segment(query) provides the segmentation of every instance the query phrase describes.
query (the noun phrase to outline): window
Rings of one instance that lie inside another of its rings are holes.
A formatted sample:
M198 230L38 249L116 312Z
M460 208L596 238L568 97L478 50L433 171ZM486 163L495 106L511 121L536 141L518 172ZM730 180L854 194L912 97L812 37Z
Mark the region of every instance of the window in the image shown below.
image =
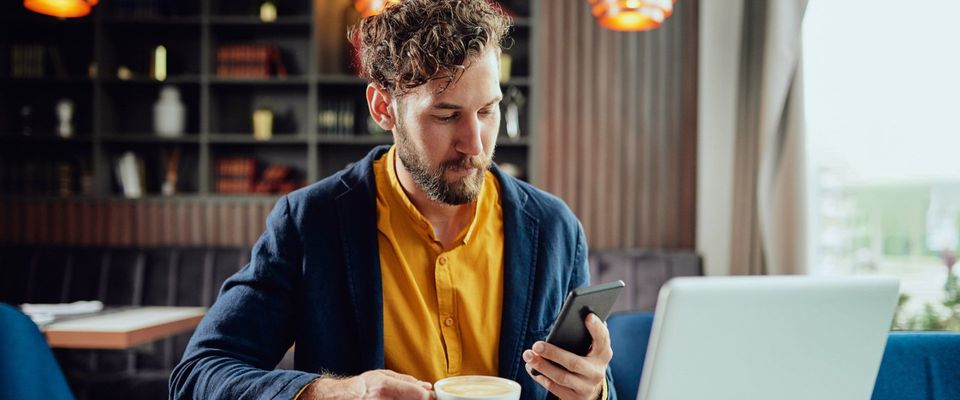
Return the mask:
M898 326L908 329L960 329L960 311L960 306L944 306L944 299L958 293L945 290L950 264L955 264L960 241L960 53L958 49L960 2L944 0L917 0L906 3L892 0L810 0L804 19L804 76L810 199L809 219L812 273L831 275L887 274L901 278L901 292L909 297L898 315Z

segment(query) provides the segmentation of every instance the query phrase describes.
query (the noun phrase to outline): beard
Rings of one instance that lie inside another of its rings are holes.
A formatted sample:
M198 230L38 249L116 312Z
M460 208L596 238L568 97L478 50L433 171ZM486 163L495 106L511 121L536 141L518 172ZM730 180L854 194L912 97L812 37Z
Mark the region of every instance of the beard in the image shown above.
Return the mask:
M492 157L476 156L467 156L443 161L437 168L431 168L425 158L410 141L405 129L398 124L395 128L397 154L404 166L411 174L415 182L431 200L449 205L462 205L476 201L483 186L485 172L490 166L492 162ZM469 168L476 168L475 172L466 176L459 177L452 181L446 179L446 172L462 170Z

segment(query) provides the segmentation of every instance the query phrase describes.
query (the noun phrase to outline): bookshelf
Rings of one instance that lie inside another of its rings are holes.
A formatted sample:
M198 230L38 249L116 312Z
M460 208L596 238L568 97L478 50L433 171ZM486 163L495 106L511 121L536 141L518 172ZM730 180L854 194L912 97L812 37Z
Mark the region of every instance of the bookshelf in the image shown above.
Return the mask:
M17 1L0 4L0 132L0 198L22 200L34 197L69 199L123 199L116 162L130 151L139 159L145 200L228 199L260 201L266 197L251 193L218 193L218 161L246 157L256 160L261 173L268 165L286 165L297 187L320 180L362 157L374 146L392 143L392 136L370 130L364 96L365 82L353 74L345 32L353 0L277 0L277 20L268 24L258 18L259 0L113 0L99 3L88 18L61 20L30 13ZM536 2L504 0L500 2L515 15L513 57L512 79L503 83L504 92L511 88L527 98L520 117L521 137L512 139L501 133L495 161L516 164L523 172L529 171L532 130L528 115L531 108L531 50L535 24L530 12ZM275 47L286 76L243 77L218 75L218 49L235 45L263 44ZM154 133L154 107L164 87L176 87L186 115L183 135L166 138ZM273 113L273 131L270 140L256 140L253 135L253 110L268 107ZM63 98L72 102L73 136L64 139L57 134L56 106ZM13 55L15 51L41 51L40 70L25 75ZM150 76L152 51L159 46L166 48L166 79L159 81ZM172 153L178 153L176 191L172 197L161 194Z

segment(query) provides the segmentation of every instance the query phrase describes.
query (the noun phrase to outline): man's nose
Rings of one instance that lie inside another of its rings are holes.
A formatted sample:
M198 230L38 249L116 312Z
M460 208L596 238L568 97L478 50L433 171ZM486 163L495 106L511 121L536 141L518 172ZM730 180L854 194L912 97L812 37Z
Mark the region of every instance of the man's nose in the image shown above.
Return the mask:
M481 137L482 127L482 121L475 115L471 118L467 118L461 128L459 139L457 143L456 150L461 153L470 156L476 156L482 154L483 148Z

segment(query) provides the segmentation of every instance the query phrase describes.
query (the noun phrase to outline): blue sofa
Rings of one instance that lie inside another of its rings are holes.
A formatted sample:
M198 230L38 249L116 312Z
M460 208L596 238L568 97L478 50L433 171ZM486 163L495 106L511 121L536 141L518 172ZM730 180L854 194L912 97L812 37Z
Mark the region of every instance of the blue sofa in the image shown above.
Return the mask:
M0 399L17 399L74 400L73 396L59 366L39 329L28 317L12 306L0 303L0 353Z
M960 400L960 333L938 332L892 332L889 337L871 400Z
M871 400L960 400L960 333L936 332L892 332L889 336ZM615 388L620 399L631 399L636 398L653 320L653 313L648 312L616 313L607 320L614 356L611 362Z

